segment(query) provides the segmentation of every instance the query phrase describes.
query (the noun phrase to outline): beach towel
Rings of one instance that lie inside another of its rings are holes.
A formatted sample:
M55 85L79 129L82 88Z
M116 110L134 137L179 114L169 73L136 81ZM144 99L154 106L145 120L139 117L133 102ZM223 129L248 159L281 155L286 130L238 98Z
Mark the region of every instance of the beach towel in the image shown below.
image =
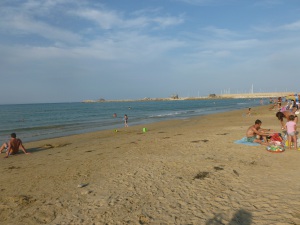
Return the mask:
M247 141L247 137L243 137L243 138L234 142L234 143L238 144L242 144L252 146L260 146L260 144L258 143L252 143Z

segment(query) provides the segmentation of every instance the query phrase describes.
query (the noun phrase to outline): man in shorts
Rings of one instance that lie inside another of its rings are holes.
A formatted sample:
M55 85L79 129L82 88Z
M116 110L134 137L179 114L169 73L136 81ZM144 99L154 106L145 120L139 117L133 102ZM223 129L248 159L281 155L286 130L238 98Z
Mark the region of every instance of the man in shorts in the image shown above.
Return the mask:
M253 143L258 143L262 145L266 145L268 146L269 144L266 137L272 133L275 133L269 129L262 129L261 126L262 122L258 119L257 118L254 125L250 126L246 132L247 141Z
M22 143L21 139L17 138L16 137L16 133L12 133L11 135L11 139L10 139L9 143L4 143L0 148L0 153L2 153L6 148L6 154L5 158L7 158L10 156L8 155L13 155L18 153L20 148L25 154L31 154L29 153L28 153Z

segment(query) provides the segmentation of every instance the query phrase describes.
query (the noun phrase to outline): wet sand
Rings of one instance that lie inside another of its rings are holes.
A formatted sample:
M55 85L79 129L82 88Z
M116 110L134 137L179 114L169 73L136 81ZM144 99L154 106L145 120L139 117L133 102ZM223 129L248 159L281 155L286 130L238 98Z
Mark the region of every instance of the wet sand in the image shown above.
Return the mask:
M0 224L7 224L168 224L203 224L207 225L224 224L262 225L267 224L300 224L300 151L287 150L283 153L269 153L264 146L251 146L234 144L235 141L245 136L246 129L257 119L263 120L262 127L280 131L280 125L275 115L275 111L269 111L267 106L252 108L252 117L244 116L247 109L180 120L168 121L140 126L104 131L33 142L23 144L33 154L27 155L21 154L4 159L4 154L0 155L1 178L0 183ZM147 128L147 132L142 131L143 126Z

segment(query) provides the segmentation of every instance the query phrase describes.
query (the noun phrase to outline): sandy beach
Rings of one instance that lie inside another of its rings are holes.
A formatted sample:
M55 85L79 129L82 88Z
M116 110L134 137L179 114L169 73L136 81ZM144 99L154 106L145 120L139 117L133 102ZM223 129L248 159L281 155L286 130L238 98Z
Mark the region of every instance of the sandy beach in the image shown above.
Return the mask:
M275 115L275 111L269 111L267 106L252 108L252 117L244 116L247 109L180 120L176 120L118 129L118 132L110 130L27 143L23 143L31 155L20 154L4 159L4 154L0 155L1 180L0 185L0 224L22 225L27 224L195 224L214 225L218 224L269 225L300 224L300 183L299 179L300 163L300 151L287 150L283 153L269 153L264 146L250 146L233 143L245 136L246 129L257 119L262 119L262 128L270 128L280 132L280 125ZM147 132L142 131L143 126L147 128Z

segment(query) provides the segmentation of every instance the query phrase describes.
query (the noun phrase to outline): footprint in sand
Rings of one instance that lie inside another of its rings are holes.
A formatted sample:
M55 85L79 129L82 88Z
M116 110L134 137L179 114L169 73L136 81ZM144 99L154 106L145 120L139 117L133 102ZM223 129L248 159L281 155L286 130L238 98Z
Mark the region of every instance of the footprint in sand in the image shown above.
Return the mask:
M9 202L13 202L18 204L19 205L23 206L27 205L36 201L36 199L35 199L30 196L23 195L20 195L16 196L11 196L7 197L6 201L7 200Z
M49 148L47 149L53 148L64 147L69 145L72 143L66 143L62 144L54 145L50 144L46 144L40 148Z
M223 133L221 134L216 134L219 135L226 135L230 133Z
M238 176L239 176L239 173L235 170L233 170L234 173Z
M7 168L11 170L14 169L20 169L21 167L10 166L10 167Z
M202 180L209 176L209 172L199 172L194 178L195 179L193 180L198 179Z
M213 168L217 171L224 170L224 168L216 166Z

